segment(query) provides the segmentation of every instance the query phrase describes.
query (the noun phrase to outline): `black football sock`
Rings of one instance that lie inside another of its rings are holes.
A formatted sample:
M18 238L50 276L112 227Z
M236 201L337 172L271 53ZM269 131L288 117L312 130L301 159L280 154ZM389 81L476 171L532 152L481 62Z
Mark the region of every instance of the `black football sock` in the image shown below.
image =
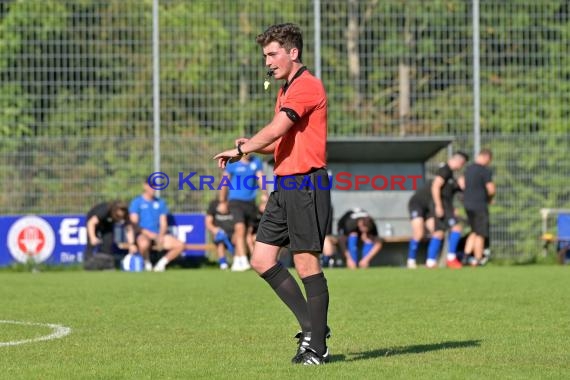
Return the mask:
M323 355L326 350L325 334L326 334L327 319L329 300L329 295L327 281L322 272L317 274L306 277L302 279L307 297L307 302L309 314L311 322L311 338L310 347L314 349L319 355Z
M282 301L286 304L296 317L304 333L311 331L311 322L307 307L307 303L298 284L288 270L278 263L260 276L271 286Z

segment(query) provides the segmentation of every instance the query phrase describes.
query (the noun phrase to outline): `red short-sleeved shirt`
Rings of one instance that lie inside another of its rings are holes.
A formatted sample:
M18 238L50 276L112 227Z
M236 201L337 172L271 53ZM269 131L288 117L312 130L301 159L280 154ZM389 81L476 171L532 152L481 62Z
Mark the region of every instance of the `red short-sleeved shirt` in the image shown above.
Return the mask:
M327 115L327 96L322 82L304 67L299 70L291 81L281 88L278 94L275 110L276 113L283 111L296 123L277 142L274 154L275 160L274 173L281 176L306 173L314 169L325 167L326 163Z

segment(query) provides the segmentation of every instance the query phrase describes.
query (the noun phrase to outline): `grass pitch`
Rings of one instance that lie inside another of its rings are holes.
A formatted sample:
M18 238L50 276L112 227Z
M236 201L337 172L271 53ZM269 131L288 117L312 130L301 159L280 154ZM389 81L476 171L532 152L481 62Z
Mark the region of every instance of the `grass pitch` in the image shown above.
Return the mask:
M0 273L0 320L8 320L59 324L72 328L71 334L63 338L12 346L0 346L0 379L83 379L308 378L433 378L441 379L570 378L570 268L549 266L491 267L453 270L408 270L392 268L375 268L364 271L332 269L326 271L331 296L329 324L334 332L329 344L333 362L321 367L303 367L289 364L297 346L293 336L298 331L294 318L266 283L253 273L229 273L212 269L172 270L162 273L80 272ZM0 342L12 342L50 334L47 327L0 324Z

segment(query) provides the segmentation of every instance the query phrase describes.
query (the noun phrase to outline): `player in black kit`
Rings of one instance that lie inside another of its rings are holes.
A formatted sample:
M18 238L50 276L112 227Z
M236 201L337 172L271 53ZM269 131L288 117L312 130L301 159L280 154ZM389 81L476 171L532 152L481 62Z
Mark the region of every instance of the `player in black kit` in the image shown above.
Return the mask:
M461 268L461 264L455 256L455 251L461 235L461 230L457 222L453 206L453 197L456 192L462 190L454 177L453 172L461 169L468 160L468 154L458 151L443 165L437 171L434 179L416 191L409 201L408 206L412 228L412 240L410 241L407 266L412 269L417 267L416 260L417 252L426 227L432 234L428 248L426 267L431 268L437 267L437 258L447 229L451 229L448 247L447 265L451 268Z
M483 254L485 247L485 241L489 236L489 217L488 204L492 202L496 192L495 185L492 180L492 174L489 166L492 161L492 152L488 149L482 149L476 158L474 163L468 166L465 173L464 205L470 226L472 231L466 243L465 254L474 256L470 261L471 266L478 266L483 258Z

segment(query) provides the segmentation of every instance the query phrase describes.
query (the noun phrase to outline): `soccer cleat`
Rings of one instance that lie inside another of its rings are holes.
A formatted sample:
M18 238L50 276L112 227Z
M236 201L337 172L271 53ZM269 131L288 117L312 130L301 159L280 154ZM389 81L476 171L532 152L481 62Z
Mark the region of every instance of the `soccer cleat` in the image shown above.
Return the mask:
M243 272L248 270L251 269L248 259L246 256L234 256L233 262L231 267L231 271L236 272Z
M410 269L417 269L417 264L415 259L408 259L407 262L407 268Z
M154 267L153 271L156 272L163 272L166 270L166 266L167 266L169 262L167 258L166 257L162 257L156 264Z
M292 359L292 363L297 364L302 363L302 356L306 349L309 347L311 339L311 332L304 333L301 331L299 331L294 338L298 339L298 347L297 352ZM326 325L325 336L328 340L332 335L331 329ZM327 351L323 356L325 359L328 355L328 348Z
M153 270L152 263L149 261L145 261L144 265L145 269L145 271L151 271Z
M247 271L251 269L251 265L250 265L248 260L247 257L244 257L242 264L242 271Z
M228 264L226 263L221 263L219 266L220 269L223 270L227 270L228 268Z
M452 260L447 260L447 267L451 269L461 269L462 267L462 265L460 261L456 258Z
M304 352L301 356L300 360L300 364L307 365L321 365L325 364L329 355L327 347L325 354L321 356L316 353L311 347L307 347Z
M231 266L231 271L236 272L242 271L242 264L238 256L235 256L233 262Z
M165 265L161 265L159 262L153 269L153 272L165 272L166 267Z
M437 261L433 260L435 261L428 260L427 262L426 260L426 268L431 269L437 269Z
M305 351L309 346L311 337L311 333L310 332L303 334L303 332L298 332L295 336L298 340L298 347L297 351L295 355L292 359L291 362L295 364L300 364L302 361L302 356Z
M476 267L479 266L479 262L475 257L471 256L470 256L468 260L468 264L472 267Z
M491 254L490 249L488 249L488 248L484 250L483 257L479 261L479 265L482 266L486 265L490 259Z

